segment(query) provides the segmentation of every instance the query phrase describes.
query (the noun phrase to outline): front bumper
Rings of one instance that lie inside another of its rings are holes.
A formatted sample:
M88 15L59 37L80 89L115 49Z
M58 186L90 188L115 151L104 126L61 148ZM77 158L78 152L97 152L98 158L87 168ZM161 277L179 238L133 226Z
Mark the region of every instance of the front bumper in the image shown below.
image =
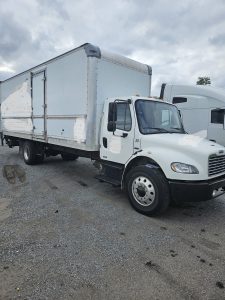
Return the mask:
M182 202L186 202L205 201L219 196L225 193L225 175L219 177L205 181L181 181L169 180L169 182L170 190L173 201L177 203Z

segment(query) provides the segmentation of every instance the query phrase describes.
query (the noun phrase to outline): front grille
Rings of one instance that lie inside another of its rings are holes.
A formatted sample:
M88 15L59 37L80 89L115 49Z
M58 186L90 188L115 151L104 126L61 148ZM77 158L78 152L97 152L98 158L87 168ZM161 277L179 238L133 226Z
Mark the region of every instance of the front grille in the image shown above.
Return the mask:
M209 158L208 169L208 175L210 176L218 174L225 172L225 155L221 155L219 156L215 155L211 155Z

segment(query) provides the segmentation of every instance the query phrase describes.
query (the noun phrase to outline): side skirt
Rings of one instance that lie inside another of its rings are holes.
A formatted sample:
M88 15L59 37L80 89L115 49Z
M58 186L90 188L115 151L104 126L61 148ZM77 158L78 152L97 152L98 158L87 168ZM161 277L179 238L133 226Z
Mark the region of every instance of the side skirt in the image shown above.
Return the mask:
M124 165L107 161L99 161L102 168L100 174L94 177L97 179L101 182L106 182L111 184L116 187L120 187L121 186L122 176L124 168Z

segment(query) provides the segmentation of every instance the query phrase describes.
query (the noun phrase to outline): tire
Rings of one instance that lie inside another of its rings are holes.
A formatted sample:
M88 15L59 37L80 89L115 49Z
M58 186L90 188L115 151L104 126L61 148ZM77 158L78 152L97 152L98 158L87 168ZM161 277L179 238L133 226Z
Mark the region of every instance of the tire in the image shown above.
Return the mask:
M65 153L61 153L61 156L64 161L73 161L77 159L78 159L79 156L72 154Z
M19 148L19 156L22 160L24 156L23 155L23 145L24 144L20 143Z
M41 163L44 161L44 156L45 158L44 152L43 152L39 154L36 154L36 163L40 164Z
M170 203L170 198L169 187L166 179L162 172L158 169L145 166L138 166L129 171L126 177L126 188L129 199L132 206L135 210L143 214L150 216L154 216L159 215L166 211Z
M29 141L25 142L24 141L23 148L23 156L24 162L28 165L33 165L37 163L36 148L34 143Z

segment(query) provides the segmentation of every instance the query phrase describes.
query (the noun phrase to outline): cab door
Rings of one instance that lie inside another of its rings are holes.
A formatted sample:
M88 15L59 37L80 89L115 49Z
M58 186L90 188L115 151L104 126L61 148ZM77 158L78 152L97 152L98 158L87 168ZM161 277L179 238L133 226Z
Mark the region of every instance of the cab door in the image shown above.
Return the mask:
M131 101L117 100L116 101L109 103L104 112L104 121L102 127L100 155L101 159L118 163L125 164L128 160L134 153L134 130L135 126L134 117L134 109ZM112 112L113 107L114 107L114 111Z

